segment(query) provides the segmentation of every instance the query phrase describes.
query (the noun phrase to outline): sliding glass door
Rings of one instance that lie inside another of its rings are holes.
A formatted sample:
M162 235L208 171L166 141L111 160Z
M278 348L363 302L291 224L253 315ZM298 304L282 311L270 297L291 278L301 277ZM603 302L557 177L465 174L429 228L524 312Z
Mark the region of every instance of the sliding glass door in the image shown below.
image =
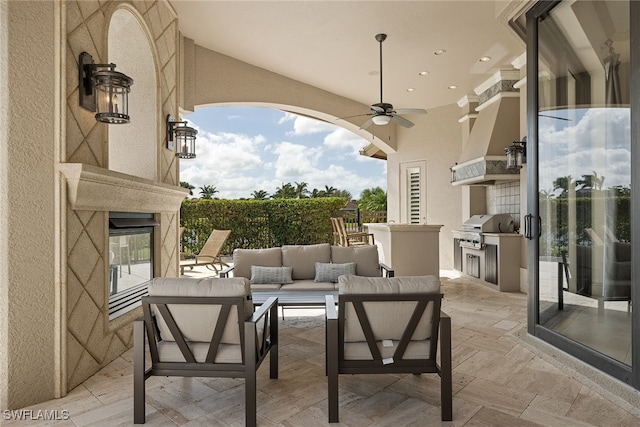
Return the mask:
M631 384L631 369L634 356L632 346L632 204L631 60L630 1L568 1L553 3L545 2L528 13L528 78L530 98L528 112L530 140L535 144L529 164L529 193L527 222L530 241L529 267L535 269L531 276L535 286L530 297L530 332Z

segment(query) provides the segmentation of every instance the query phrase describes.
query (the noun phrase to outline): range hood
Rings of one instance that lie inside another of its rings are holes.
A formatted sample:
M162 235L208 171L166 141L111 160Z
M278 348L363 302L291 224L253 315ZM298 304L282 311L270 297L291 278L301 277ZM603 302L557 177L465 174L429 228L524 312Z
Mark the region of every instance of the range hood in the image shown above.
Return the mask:
M513 181L519 179L519 170L510 170L506 168L506 157L504 149L520 139L520 117L519 112L520 106L519 93L512 88L511 91L500 91L476 108L477 117L457 163L452 168L451 185L492 185L500 181Z

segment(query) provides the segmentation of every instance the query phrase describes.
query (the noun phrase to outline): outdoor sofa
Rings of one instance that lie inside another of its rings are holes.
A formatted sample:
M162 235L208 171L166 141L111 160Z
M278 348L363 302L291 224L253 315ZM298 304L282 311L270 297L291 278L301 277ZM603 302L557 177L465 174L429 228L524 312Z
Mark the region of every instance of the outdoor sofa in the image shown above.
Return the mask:
M278 297L278 305L282 307L325 306L325 295L338 296L338 277L342 275L354 275L370 277L394 277L394 270L379 261L377 246L371 245L352 247L333 246L328 244L315 244L313 245L287 245L280 247L261 249L235 249L233 253L233 266L220 272L220 277L243 277L250 280L254 304L260 304L272 297Z

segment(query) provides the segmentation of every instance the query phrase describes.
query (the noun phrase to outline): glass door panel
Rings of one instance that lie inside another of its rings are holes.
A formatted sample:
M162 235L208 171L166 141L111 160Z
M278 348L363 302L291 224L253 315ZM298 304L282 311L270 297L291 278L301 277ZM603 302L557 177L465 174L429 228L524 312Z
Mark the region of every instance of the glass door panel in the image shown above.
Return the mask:
M538 185L540 228L538 259L539 295L539 324L557 333L627 365L631 365L631 316L630 307L631 285L631 217L630 213L631 189L630 71L629 1L564 1L550 11L538 24Z

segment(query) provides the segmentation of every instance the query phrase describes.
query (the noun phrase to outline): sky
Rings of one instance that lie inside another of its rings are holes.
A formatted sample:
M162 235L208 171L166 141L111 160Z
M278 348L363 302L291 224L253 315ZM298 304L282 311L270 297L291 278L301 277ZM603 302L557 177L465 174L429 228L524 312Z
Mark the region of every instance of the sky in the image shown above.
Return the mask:
M616 186L630 187L631 172L630 113L629 108L574 108L576 109L546 110L545 115L540 117L539 128L539 189L553 193L553 182L560 177L571 176L574 181L580 180L583 175L597 174L599 178L604 176L603 189ZM556 189L556 195L560 194L561 189Z
M180 181L185 181L196 187L193 197L199 197L200 187L210 184L218 190L214 197L226 199L250 198L255 190L264 190L270 195L285 183L307 183L309 192L316 188L321 190L328 186L349 191L354 199L358 199L362 191L367 188L380 187L386 190L386 161L360 155L358 151L368 144L367 140L338 126L317 120L269 108L253 107L206 107L184 116L189 125L198 130L196 142L196 159L180 159Z

